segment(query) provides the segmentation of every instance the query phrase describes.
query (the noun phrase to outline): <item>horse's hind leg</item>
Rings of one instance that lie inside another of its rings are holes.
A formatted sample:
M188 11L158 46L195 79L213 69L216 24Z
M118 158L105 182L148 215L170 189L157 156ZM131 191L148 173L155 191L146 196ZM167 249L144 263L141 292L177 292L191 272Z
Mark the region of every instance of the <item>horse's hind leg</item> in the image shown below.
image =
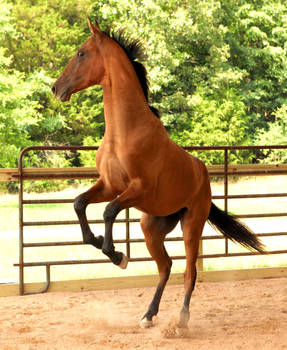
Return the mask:
M74 208L78 217L80 225L82 231L83 239L84 243L92 245L101 250L104 240L103 236L95 237L90 228L88 222L86 215L86 208L88 204L93 203L97 203L111 200L113 197L113 193L108 189L104 185L104 184L100 178L96 184L87 191L81 194L75 199L74 204Z
M179 214L178 213L165 217L155 217L145 214L142 215L141 222L141 226L144 233L147 247L153 259L156 261L159 274L159 282L153 299L147 311L144 315L140 323L140 327L144 328L148 328L152 326L152 319L158 312L160 302L164 289L169 277L172 262L165 249L164 244L164 239L167 233L168 233L175 227L179 220Z
M181 226L182 226L184 242L186 254L186 270L184 275L184 279L185 295L183 306L180 313L180 318L178 326L180 328L187 328L188 322L190 317L190 313L189 308L191 296L194 289L197 275L196 267L196 263L201 235L202 235L203 228L208 216L208 204L204 209L196 208L190 209L186 211L181 219Z

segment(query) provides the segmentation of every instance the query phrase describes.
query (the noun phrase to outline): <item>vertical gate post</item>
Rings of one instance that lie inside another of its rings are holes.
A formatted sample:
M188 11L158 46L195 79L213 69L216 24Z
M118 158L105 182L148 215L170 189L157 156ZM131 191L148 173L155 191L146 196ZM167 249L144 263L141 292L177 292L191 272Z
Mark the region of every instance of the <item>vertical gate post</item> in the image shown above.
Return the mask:
M22 157L22 153L23 155L22 151L19 157L18 167L19 173L19 295L24 295L24 265L23 267L24 259L24 255L23 242L24 238L23 237L23 174Z
M126 208L125 210L126 232L126 254L128 259L130 259L130 223L129 221L130 217L129 212L129 208Z
M224 150L224 208L225 212L228 212L228 150L226 147ZM229 239L225 238L225 254L228 254L228 240Z

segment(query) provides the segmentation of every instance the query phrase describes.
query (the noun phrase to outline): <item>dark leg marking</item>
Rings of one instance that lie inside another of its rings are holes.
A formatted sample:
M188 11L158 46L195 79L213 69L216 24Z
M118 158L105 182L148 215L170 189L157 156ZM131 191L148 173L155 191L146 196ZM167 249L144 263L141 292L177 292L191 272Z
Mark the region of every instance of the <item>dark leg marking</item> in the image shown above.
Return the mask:
M97 237L96 238L90 229L87 219L86 214L86 208L88 204L89 204L87 199L85 193L80 195L74 200L74 208L79 220L80 226L82 231L83 239L84 243L93 245L94 246L99 249L101 249L103 245L104 239L101 235Z
M116 265L120 265L122 261L123 257L123 253L115 251L115 248L113 242L113 236L112 234L113 224L116 218L116 217L121 210L120 205L116 202L118 201L114 200L107 205L105 210L104 212L105 230L105 234L104 241L102 247L102 252L109 257L112 262Z
M158 285L152 301L150 305L149 306L148 310L144 315L142 319L146 319L151 322L153 317L156 316L159 310L159 306L162 295L166 284L169 278L170 272L170 270L165 277L160 281Z
M197 276L197 270L195 266L195 273L193 281L190 289L186 292L184 300L184 303L180 313L180 320L178 325L180 328L184 328L187 327L188 322L190 318L190 313L189 309L190 305L190 301L193 290L194 290Z

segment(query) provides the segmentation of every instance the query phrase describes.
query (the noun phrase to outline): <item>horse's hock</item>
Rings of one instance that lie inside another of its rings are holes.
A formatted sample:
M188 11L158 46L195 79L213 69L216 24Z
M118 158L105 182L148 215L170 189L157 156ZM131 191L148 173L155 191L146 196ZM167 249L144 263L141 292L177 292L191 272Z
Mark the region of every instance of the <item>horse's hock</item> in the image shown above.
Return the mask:
M136 276L132 279L124 277L108 279L85 280L68 283L56 282L51 282L51 266L58 266L84 264L99 264L111 262L107 259L102 259L47 261L25 261L24 252L25 248L55 247L81 245L83 241L69 241L36 243L32 242L26 243L24 238L24 229L35 226L53 226L78 225L78 220L32 221L24 221L24 207L29 205L73 203L73 199L25 199L24 186L25 181L65 179L96 179L98 175L95 168L84 168L28 169L23 166L23 158L29 156L29 152L56 151L64 152L69 151L96 151L98 147L80 147L76 146L66 147L42 147L30 147L23 150L19 158L19 165L18 170L12 169L0 173L0 180L19 181L19 261L15 266L19 267L19 295L28 294L32 292L45 292L49 290L82 290L124 288L155 285L158 279L153 276ZM234 177L283 175L287 174L287 164L270 165L260 164L251 164L237 165L229 164L229 153L233 151L272 149L287 149L287 146L231 146L221 147L184 147L188 151L208 152L217 151L223 152L225 161L223 165L208 166L210 177L224 178L223 194L213 196L213 200L220 200L227 212L231 200L283 197L287 197L287 193L271 193L229 194L229 187L230 177ZM197 266L199 280L210 281L217 281L231 279L237 279L287 276L287 267L277 267L248 270L204 271L203 264L205 259L219 258L240 257L255 255L260 253L247 251L236 252L230 251L227 239L220 235L204 235L202 237ZM115 223L125 224L125 238L114 241L125 246L125 253L130 263L151 261L151 257L133 256L131 245L144 242L144 238L131 238L131 224L139 222L139 218L130 218L130 210L126 209L124 218L118 219ZM42 284L25 284L24 277L24 269L28 267L37 267L42 266L46 272L46 283ZM275 207L275 212L265 213L246 213L236 216L243 219L260 218L279 218L287 216L287 212L277 212ZM223 253L212 253L204 251L204 241L212 241L224 240L225 249ZM287 232L270 232L266 233L256 232L257 236L262 238L269 237L287 236ZM179 284L184 280L182 274L173 274L169 283ZM268 254L287 254L287 247L282 247L282 250L269 250ZM166 242L175 242L182 241L182 237L172 237L166 238ZM176 255L171 253L171 259L176 260L186 259L184 255ZM104 220L91 220L90 224L102 224ZM15 293L15 285L12 290L6 293Z

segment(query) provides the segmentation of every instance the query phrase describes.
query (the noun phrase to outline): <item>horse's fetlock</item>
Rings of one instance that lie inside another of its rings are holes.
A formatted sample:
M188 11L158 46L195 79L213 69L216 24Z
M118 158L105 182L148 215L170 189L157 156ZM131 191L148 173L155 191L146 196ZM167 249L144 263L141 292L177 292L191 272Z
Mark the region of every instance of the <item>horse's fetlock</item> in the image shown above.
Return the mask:
M185 306L184 305L180 313L180 318L178 326L181 327L187 327L187 325L189 321L190 317L190 313L188 308Z
M157 305L158 306L153 306L151 310L153 316L156 316L157 315L159 310L159 306Z
M147 318L148 320L152 320L152 317L157 315L159 310L159 305L156 305L158 304L152 302L149 307L147 313L145 314L143 318Z
M104 246L103 244L102 249L103 254L108 255L108 256L114 253L115 251L114 245L108 246Z
M89 235L85 235L83 238L83 242L86 244L92 244L94 240L95 237L91 234L87 234Z

